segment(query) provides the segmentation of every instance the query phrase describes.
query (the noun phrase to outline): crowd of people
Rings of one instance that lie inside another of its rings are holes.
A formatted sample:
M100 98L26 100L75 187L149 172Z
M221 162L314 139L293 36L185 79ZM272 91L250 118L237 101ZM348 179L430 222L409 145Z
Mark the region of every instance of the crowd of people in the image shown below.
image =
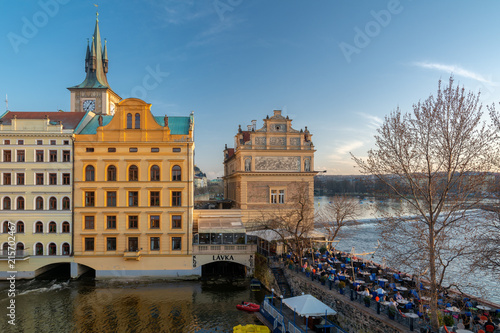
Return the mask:
M347 253L331 249L330 251L310 253L303 258L294 258L291 253L287 255L288 260L297 266L302 262L301 270L313 278L324 281L328 280L339 287L349 287L354 290L358 296L364 298L366 302L378 302L391 313L398 312L403 316L413 316L408 314L413 313L423 320L429 320L428 314L430 301L429 287L415 276L396 271L373 262L354 257ZM500 329L497 314L500 310L495 310L480 304L461 294L442 290L439 294L437 302L444 315L452 316L454 323L458 328L469 329L477 331L481 328L485 332L495 332Z

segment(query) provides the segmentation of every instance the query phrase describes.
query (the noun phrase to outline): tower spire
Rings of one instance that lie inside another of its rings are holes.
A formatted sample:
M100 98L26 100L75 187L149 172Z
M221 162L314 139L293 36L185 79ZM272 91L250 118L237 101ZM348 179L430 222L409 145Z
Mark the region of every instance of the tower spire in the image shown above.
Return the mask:
M89 49L89 43L87 40L87 50L85 60L86 79L79 85L72 88L110 88L107 79L106 74L108 71L108 64L107 49L106 44L103 49L101 39L99 25L98 12L96 12L96 19L94 32L90 47Z

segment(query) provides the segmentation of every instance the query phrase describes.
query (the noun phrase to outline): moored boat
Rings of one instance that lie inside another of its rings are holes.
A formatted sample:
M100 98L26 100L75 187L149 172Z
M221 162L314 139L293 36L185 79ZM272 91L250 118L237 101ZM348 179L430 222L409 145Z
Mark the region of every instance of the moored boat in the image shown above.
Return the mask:
M250 283L250 289L253 291L257 291L261 289L261 283L258 279L254 278L253 278Z
M270 333L270 329L266 326L262 325L255 325L249 324L244 326L240 325L233 327L233 333Z
M237 304L236 307L239 310L251 312L256 312L260 310L260 306L258 304L247 302L242 302L242 304Z

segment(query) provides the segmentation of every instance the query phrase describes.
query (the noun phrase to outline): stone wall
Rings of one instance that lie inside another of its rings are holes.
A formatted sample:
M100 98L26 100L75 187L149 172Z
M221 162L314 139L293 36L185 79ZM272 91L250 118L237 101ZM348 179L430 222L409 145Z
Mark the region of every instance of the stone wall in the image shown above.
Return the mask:
M347 298L340 294L335 290L329 290L301 274L298 274L288 269L284 269L285 276L293 290L295 295L299 295L303 292L312 295L338 312L335 318L338 324L346 331L352 333L387 333L410 332L410 330L385 316L376 314L366 309L363 304L352 302Z

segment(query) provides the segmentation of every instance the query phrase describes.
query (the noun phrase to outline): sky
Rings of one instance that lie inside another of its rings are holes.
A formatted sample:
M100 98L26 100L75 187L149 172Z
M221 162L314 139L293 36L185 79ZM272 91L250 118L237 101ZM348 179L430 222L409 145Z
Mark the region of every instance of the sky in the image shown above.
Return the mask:
M449 0L437 1L386 0L382 1L298 0L138 0L132 1L102 0L97 2L101 37L107 40L109 64L108 81L112 89L123 98L138 97L151 104L154 115L187 116L194 110L195 122L195 162L210 180L223 175L223 146L232 147L239 124L244 130L255 118L259 129L263 124L263 119L277 108L293 120L292 127L299 130L309 127L316 150L314 168L335 175L358 174L350 153L363 158L373 146L374 137L385 116L398 107L410 113L412 105L436 92L439 79L446 81L453 74L456 82L468 89L481 93L483 105L500 102L500 46L497 27L500 2L492 0L478 1ZM95 0L66 0L14 1L0 0L0 37L0 99L8 94L8 109L14 111L70 111L70 93L66 88L80 83L85 79L84 62L87 39L92 37L96 16ZM0 112L4 111L7 105L0 103Z

